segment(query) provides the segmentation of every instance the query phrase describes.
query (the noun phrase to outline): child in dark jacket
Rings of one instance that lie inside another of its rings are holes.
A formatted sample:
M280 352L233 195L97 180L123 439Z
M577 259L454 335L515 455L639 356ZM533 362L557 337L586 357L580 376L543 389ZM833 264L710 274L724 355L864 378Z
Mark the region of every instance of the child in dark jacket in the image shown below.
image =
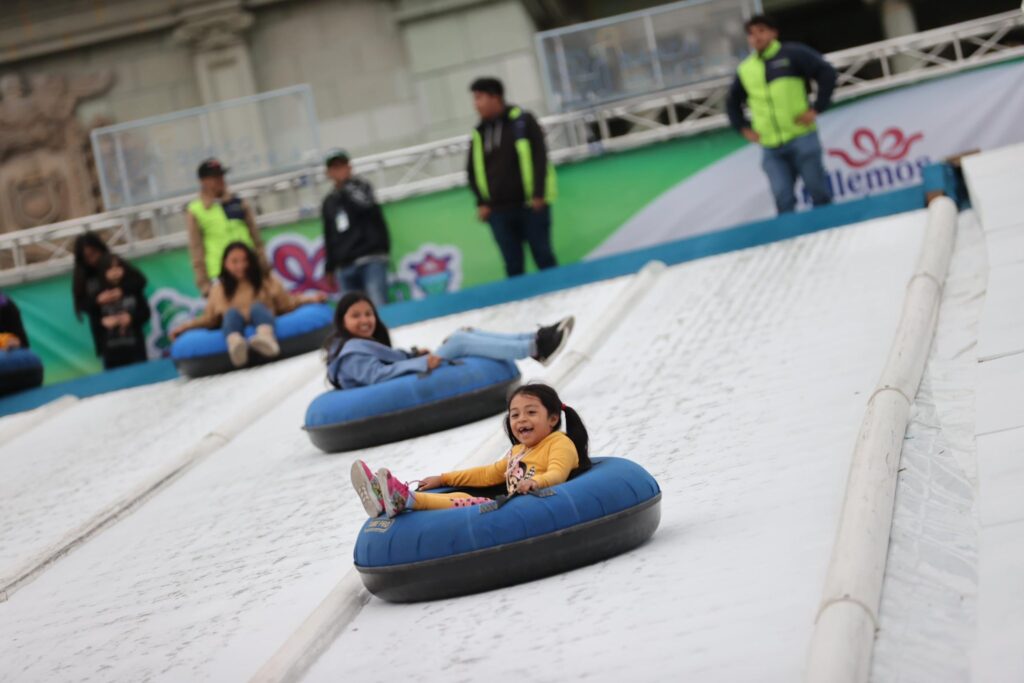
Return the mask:
M126 270L124 262L116 254L105 255L101 265L103 287L97 297L101 325L104 333L103 350L104 368L109 369L146 361L147 356L143 326L150 318L151 314L148 302L143 295L124 288Z

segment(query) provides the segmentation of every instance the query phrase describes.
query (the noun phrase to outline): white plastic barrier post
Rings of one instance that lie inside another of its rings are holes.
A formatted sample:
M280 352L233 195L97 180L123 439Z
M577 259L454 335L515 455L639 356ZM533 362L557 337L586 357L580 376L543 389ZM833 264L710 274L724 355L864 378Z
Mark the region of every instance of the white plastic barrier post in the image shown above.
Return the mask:
M957 208L949 197L938 197L928 206L928 221L921 253L906 293L902 314L886 364L877 387L869 399L853 454L839 525L809 651L806 673L807 683L864 683L868 681L893 513L896 483L904 435L907 427L910 406L918 390L934 334L942 290L955 239Z
M370 598L355 569L349 569L327 596L251 679L251 683L294 683L299 681L335 639L355 618ZM602 313L594 324L573 340L546 378L547 382L556 385L567 383L588 362L611 334L622 319L625 310L652 289L654 282L666 268L665 263L653 261L646 264L632 279ZM456 468L468 467L478 463L494 461L508 448L508 438L503 432L496 432L472 450Z

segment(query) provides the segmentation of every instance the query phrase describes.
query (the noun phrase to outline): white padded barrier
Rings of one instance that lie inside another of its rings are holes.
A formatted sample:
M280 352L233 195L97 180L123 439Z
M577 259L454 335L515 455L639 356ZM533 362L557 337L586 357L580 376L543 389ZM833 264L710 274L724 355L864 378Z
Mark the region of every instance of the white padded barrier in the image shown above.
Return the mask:
M853 453L839 525L809 651L805 678L808 683L867 683L869 673L891 527L900 457L911 405L921 380L936 326L942 289L955 241L957 208L949 197L937 197L928 207L928 222L920 255L906 292L902 314L888 358L875 391L870 397Z

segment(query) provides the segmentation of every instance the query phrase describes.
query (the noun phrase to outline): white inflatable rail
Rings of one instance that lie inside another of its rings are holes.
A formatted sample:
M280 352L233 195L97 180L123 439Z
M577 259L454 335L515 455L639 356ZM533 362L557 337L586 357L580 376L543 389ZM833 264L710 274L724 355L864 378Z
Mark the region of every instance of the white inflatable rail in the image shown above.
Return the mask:
M274 653L251 679L252 683L293 683L299 681L342 631L353 621L370 598L355 570L350 568L327 596L278 650ZM594 324L576 335L544 381L557 387L568 382L581 371L610 336L628 308L654 288L654 283L667 266L663 262L651 261L644 266L608 305ZM496 432L471 451L455 469L491 462L501 457L508 445L508 437L502 432Z
M935 330L941 294L955 239L957 210L953 200L941 196L929 203L927 227L918 261L908 285L899 326L877 388L870 396L852 457L841 516L807 660L806 683L866 683L868 679L891 528L897 475L910 408L920 383Z
M65 535L60 539L18 566L6 576L0 576L0 603L6 601L13 592L37 576L49 566L71 550L133 510L177 479L189 469L206 457L220 449L276 406L282 398L296 391L323 372L322 365L317 354L311 354L308 367L294 373L284 382L279 383L247 403L212 430L175 456L163 469ZM40 421L52 416L52 412L41 412ZM71 405L73 401L64 403L60 410Z

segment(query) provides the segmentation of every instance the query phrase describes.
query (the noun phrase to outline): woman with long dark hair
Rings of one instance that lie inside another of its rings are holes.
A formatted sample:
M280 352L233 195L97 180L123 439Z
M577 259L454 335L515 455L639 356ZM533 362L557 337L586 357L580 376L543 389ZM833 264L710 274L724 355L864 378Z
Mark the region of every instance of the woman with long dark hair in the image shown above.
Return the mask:
M243 242L233 242L226 247L223 254L220 275L210 290L206 309L198 318L177 327L169 333L172 340L189 329L220 327L226 339L229 357L234 366L241 367L247 363L250 348L266 358L276 357L281 351L274 332L276 316L292 311L304 303L323 302L327 296L321 291L299 296L290 294L272 274L264 274L254 250ZM249 342L243 337L246 324L256 327L256 333Z
M98 234L91 232L85 232L77 237L74 244L74 264L72 282L73 305L76 317L80 322L84 313L88 318L97 356L104 357L107 333L102 323L102 307L126 296L145 302L144 290L147 284L145 276L136 268L122 258L123 277L119 287L111 288L106 285L103 261L110 253L110 249Z
M547 366L566 343L574 325L574 318L569 316L558 322L535 331L508 334L465 328L452 333L434 352L414 347L408 351L392 348L388 329L378 317L376 308L368 296L361 292L350 292L341 298L335 312L334 333L326 343L328 381L337 388L355 388L375 384L405 374L430 372L443 364L467 356L477 356L501 360L532 358Z

